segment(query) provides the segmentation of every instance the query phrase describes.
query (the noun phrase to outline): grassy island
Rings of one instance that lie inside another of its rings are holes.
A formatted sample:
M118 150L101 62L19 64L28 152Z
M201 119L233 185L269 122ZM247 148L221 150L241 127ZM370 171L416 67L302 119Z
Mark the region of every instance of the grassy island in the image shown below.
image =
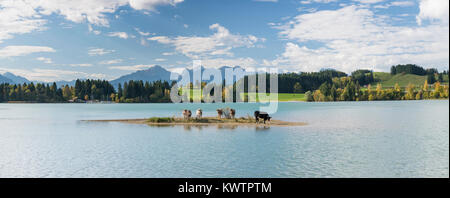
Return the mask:
M272 121L265 124L261 121L260 123L256 123L255 119L251 117L242 117L233 119L229 119L213 117L194 118L188 119L173 117L151 117L153 118L141 119L130 119L108 120L88 120L95 122L117 122L135 124L146 124L151 126L166 125L196 125L200 126L215 125L223 125L246 126L303 126L307 124L303 122L292 122L276 120L270 120Z

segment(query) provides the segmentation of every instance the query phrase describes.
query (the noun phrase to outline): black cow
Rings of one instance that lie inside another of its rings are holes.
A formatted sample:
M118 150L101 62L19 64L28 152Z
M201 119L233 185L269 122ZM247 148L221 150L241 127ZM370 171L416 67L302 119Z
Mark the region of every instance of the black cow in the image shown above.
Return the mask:
M259 123L259 120L260 118L264 120L264 124L267 122L265 121L269 121L269 123L271 118L267 112L265 112L255 111L254 114L256 122L257 123Z

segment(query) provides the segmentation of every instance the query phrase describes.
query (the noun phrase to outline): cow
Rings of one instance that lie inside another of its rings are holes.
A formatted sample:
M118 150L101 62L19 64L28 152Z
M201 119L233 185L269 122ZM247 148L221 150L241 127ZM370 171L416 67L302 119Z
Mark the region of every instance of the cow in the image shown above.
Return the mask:
M218 118L221 119L222 118L223 110L222 109L218 109L216 110L218 114Z
M185 120L186 119L190 119L192 114L193 113L189 110L185 109L186 110L183 110L182 114Z
M202 110L200 109L199 108L196 112L196 117L197 119L201 119L202 117Z
M235 113L236 113L235 109L230 109L230 115L233 120L235 117Z
M271 118L267 112L255 111L254 114L256 122L257 123L259 123L259 119L263 119L265 125L267 120L269 123Z

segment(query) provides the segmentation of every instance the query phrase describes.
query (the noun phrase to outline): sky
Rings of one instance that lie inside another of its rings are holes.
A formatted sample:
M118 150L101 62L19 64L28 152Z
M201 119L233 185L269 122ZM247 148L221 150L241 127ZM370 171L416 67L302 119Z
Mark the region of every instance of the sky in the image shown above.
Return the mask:
M172 71L178 71L191 65L193 60L201 60L205 67L214 68L225 66L240 66L245 68L274 67L283 72L307 72L330 68L346 72L350 72L359 69L371 69L375 71L388 71L392 65L414 63L428 68L432 67L448 71L449 63L449 4L448 0L300 0L0 0L0 73L11 72L35 81L46 81L71 80L79 78L88 78L112 80L122 75L154 66L160 65Z

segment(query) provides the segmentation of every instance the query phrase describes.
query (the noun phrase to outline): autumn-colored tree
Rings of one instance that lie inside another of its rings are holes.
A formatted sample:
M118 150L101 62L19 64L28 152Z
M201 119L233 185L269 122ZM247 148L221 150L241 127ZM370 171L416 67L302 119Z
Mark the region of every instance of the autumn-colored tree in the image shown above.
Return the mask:
M428 82L426 79L423 86L423 91L426 91L424 92L428 91Z
M409 83L406 89L406 93L405 98L407 100L414 100L416 97L414 93L415 86L413 84Z

